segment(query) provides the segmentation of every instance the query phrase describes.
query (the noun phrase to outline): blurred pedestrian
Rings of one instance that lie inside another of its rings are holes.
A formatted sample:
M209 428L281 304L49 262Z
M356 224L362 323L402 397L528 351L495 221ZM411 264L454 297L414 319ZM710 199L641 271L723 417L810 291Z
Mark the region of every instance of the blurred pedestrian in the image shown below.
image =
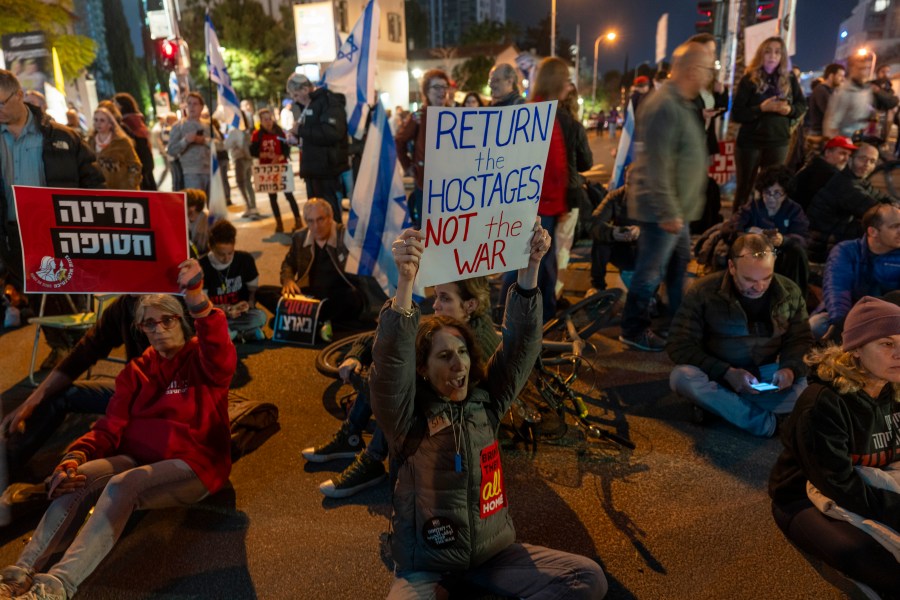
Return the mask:
M260 165L277 164L289 164L290 146L285 138L285 133L275 121L272 111L267 108L259 110L260 128L251 135L250 152L251 156L258 158ZM292 192L285 191L284 194L291 208L294 218L294 224L292 232L302 228L302 222L298 205ZM283 232L284 228L277 200L277 194L269 192L268 196L276 223L275 233Z
M210 122L201 118L205 103L201 95L196 92L188 92L186 100L186 113L183 119L173 126L170 135L170 141L167 149L168 155L179 161L183 178L183 188L174 189L193 188L202 190L208 198L209 193L211 152L210 145Z
M142 165L142 177L140 189L153 191L157 189L154 173L154 160L150 142L150 132L134 98L131 94L121 92L114 95L113 99L123 117L121 123L125 133L132 139L135 150Z
M93 118L93 127L88 137L88 145L93 149L97 156L97 162L104 177L107 189L136 190L140 189L142 175L142 166L131 140L120 126L111 112L104 107L98 105Z

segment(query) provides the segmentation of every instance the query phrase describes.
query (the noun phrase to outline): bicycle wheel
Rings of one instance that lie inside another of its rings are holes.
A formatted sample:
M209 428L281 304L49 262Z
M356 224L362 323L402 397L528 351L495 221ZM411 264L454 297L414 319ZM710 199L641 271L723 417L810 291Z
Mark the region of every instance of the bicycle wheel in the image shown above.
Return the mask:
M571 350L571 342L568 338L566 321L567 317L571 319L580 338L585 341L594 333L608 324L611 320L613 308L623 295L622 289L611 289L599 292L584 299L563 311L545 325L543 329L543 348L550 351L563 352Z
M324 348L317 354L315 362L316 369L322 374L328 377L338 378L338 368L346 355L357 340L366 336L374 335L374 331L366 331L335 341Z

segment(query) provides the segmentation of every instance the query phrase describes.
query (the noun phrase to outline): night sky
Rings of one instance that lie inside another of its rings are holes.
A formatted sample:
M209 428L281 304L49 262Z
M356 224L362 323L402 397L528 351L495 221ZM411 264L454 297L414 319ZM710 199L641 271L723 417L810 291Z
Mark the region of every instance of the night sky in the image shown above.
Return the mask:
M696 13L696 0L557 0L557 15L559 34L575 42L576 24L581 24L581 55L589 58L589 64L593 59L593 42L597 35L612 29L618 32L620 38L611 45L601 41L599 65L601 71L613 68L621 70L627 53L630 66L654 60L656 27L659 18L664 12L669 12L669 25L667 51L669 55L677 44L695 33L694 25L701 17ZM820 69L832 61L840 22L850 16L857 0L797 0L797 53L793 58L794 63L804 70ZM550 12L551 0L507 0L507 17L520 23L523 28L533 25Z

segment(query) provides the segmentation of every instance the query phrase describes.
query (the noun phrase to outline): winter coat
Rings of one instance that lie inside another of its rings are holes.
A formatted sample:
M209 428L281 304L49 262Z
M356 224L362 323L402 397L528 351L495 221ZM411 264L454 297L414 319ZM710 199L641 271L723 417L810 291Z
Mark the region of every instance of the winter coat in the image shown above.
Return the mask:
M329 179L334 178L349 169L347 116L345 110L345 95L334 93L324 88L317 88L310 95L310 104L303 109L301 119L295 126L296 135L303 141L299 175L304 178L321 179Z
M309 233L309 229L305 228L293 233L291 247L282 263L280 279L282 283L295 280L300 288L305 288L312 285L309 276L315 253L324 250L328 255L335 269L343 280L352 288L356 287L353 282L355 277L344 272L349 252L344 241L344 224L335 224L329 239L321 249Z
M412 166L416 189L423 189L424 181L425 148L426 116L427 106L423 106L405 121L395 136L395 144L398 158L405 172ZM411 141L413 145L411 153L409 147Z
M790 92L784 99L791 104L791 112L787 115L771 112L763 112L759 106L768 96L758 91L756 85L746 73L739 82L733 101L731 116L735 122L741 124L737 139L737 146L754 149L787 146L790 142L792 131L792 124L803 117L807 109L806 99L794 75L789 76Z
M122 126L132 141L139 160L142 166L142 177L140 189L144 190L155 191L157 188L154 176L154 160L150 142L150 131L146 125L143 115L139 113L129 113L123 115Z
M865 296L879 297L891 291L900 290L900 249L883 254L877 255L870 251L865 236L858 239L845 241L836 245L831 251L825 266L822 289L824 310L828 312L830 322L842 325L846 316L855 303Z
M493 107L511 106L524 104L526 103L525 99L520 92L515 90L499 100L492 100L491 105Z
M208 121L183 119L171 127L169 143L167 151L170 157L178 160L184 174L210 174L211 152L209 144L211 129ZM198 131L203 133L208 142L204 144L189 142L185 139L188 135L197 133Z
M463 402L451 402L440 396L416 374L415 341L421 313L416 308L412 317L405 317L385 304L380 317L373 354L375 358L369 378L372 408L394 455L400 462L393 498L391 549L398 570L463 571L482 564L515 541L515 532L508 510L508 498L502 471L497 436L498 424L525 383L541 348L541 298L536 289L526 297L515 285L508 298L501 345L489 360L484 381L470 383L469 395Z
M585 181L581 173L590 170L593 165L593 156L589 145L585 128L575 117L564 110L557 108L557 115L566 149L568 173L567 204L570 209L579 208L590 209L589 202L584 187Z
M107 189L130 190L139 190L141 185L142 173L141 163L131 140L127 136L113 134L108 145L97 154L97 162L106 182ZM96 134L89 136L88 143L91 148L96 148Z
M802 359L812 343L805 300L798 286L785 277L775 273L769 289L773 331L769 338L749 330L747 316L739 301L729 271L720 271L698 280L686 293L682 303L672 322L666 350L674 363L692 365L702 370L712 380L721 380L730 367L745 369L758 375L757 367L777 361L780 368L791 368L796 378L804 377L808 370Z
M733 214L728 226L728 235L735 235L745 232L752 227L756 227L766 230L777 230L785 239L792 238L802 245L806 245L809 226L809 221L799 204L786 197L776 214L770 216L763 200L758 198L750 202L744 203L738 212Z
M832 95L828 103L825 118L822 126L823 134L827 135L831 132L850 138L859 130L865 128L871 115L874 110L888 110L898 105L898 98L892 94L884 92L875 93L870 85L865 83L858 83L848 78Z
M787 191L789 197L798 203L806 211L816 194L822 189L839 170L828 162L820 155L816 153L794 176L789 182Z

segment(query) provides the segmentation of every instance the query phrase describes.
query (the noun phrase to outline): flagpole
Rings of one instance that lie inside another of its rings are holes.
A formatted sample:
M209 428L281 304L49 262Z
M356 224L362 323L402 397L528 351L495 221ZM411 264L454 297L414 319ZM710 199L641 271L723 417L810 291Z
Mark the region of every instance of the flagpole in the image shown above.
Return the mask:
M205 25L204 29L205 33L206 63L207 61L208 89L208 93L207 106L210 117L209 123L210 135L210 141L214 141L213 125L212 114L213 116L212 99L212 81L210 68L211 63L208 34L209 29ZM211 22L209 14L209 8L207 7L205 14L207 21Z

